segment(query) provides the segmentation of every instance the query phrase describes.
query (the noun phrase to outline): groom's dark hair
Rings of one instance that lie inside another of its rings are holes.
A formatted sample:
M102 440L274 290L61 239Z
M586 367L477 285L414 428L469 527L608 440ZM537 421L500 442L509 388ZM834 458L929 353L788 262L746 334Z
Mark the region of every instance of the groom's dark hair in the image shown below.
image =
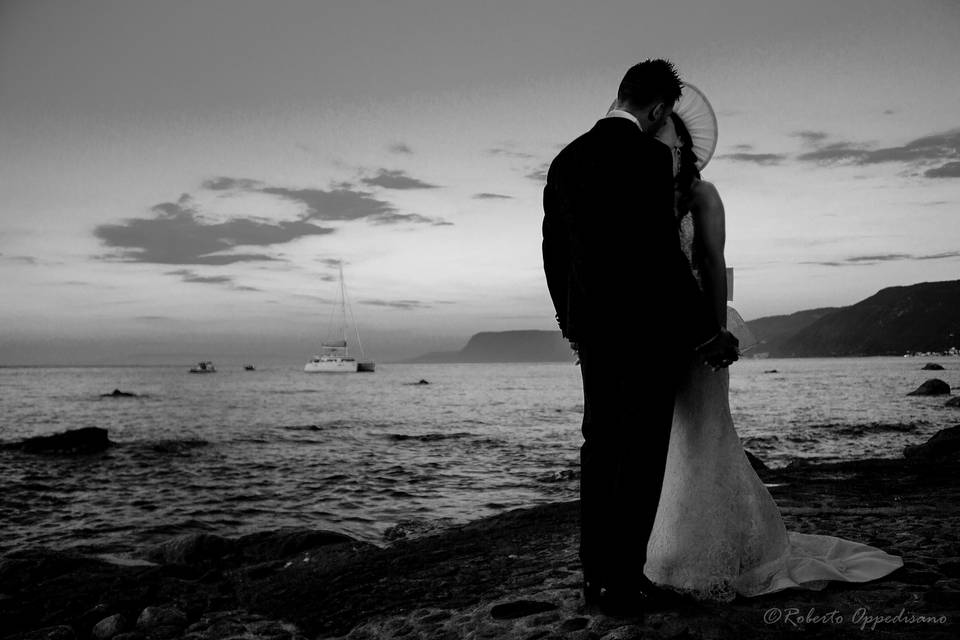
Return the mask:
M673 64L665 59L648 59L631 67L623 77L618 90L618 100L623 103L639 106L644 106L662 98L671 107L680 96L683 85Z

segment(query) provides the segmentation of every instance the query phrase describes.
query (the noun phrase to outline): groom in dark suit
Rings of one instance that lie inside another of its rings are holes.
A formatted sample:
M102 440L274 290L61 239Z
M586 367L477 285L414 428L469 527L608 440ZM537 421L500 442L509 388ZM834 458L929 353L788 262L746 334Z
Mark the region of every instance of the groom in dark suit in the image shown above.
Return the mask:
M665 593L655 588L643 574L647 544L657 511L668 448L676 390L681 371L694 356L717 369L737 360L736 338L722 328L697 284L680 246L674 211L672 160L670 150L652 136L671 113L683 87L672 64L663 60L648 60L630 68L622 80L613 109L590 130L566 146L551 163L544 192L543 256L546 279L561 331L579 354L584 393L583 442L581 449L581 554L586 602L615 613L665 601Z

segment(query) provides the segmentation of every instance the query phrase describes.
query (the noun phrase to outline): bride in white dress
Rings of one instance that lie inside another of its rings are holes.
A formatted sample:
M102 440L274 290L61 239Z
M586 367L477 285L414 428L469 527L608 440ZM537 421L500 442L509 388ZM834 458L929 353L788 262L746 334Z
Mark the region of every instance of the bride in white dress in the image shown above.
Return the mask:
M656 519L647 548L645 574L653 583L703 600L728 601L740 596L758 596L789 588L822 589L831 581L863 582L883 577L903 565L902 559L871 546L826 535L811 535L787 531L776 503L748 461L733 424L728 401L729 371L693 362L686 371L677 394L664 480ZM704 96L688 84L672 118L657 136L674 150L681 242L696 277L724 326L727 320L723 206L715 186L700 179L699 171L714 152L717 121Z

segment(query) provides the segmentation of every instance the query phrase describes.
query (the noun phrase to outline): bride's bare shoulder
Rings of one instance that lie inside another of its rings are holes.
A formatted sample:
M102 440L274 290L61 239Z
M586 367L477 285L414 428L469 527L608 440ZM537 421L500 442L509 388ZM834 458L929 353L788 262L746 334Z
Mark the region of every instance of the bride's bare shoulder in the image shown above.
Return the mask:
M715 185L711 182L704 180L700 180L691 186L691 204L693 208L704 210L711 210L723 207L719 192Z

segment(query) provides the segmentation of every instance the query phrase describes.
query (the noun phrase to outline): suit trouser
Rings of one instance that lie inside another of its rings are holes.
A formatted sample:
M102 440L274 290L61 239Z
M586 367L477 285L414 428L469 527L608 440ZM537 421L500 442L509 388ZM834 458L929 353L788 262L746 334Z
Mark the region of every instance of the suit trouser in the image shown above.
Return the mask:
M679 370L672 358L633 357L612 345L580 342L579 353L584 392L583 443L580 450L581 468L581 528L580 555L586 581L605 587L628 587L642 580L647 544L654 523L664 476Z

